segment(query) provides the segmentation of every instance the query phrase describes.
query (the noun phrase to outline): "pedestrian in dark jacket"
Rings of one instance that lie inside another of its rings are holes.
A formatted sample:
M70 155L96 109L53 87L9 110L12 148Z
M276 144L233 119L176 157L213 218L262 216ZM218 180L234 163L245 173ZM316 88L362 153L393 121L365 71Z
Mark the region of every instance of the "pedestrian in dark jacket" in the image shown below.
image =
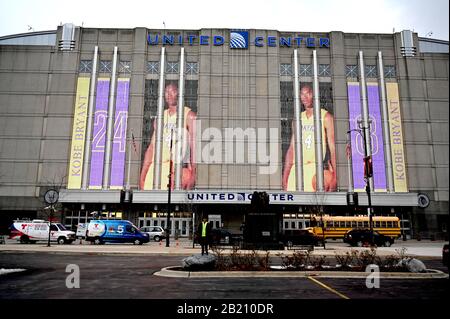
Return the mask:
M202 255L206 254L207 256L208 254L208 246L210 241L211 233L211 223L208 222L206 218L203 218L202 222L199 224L197 232L198 234L199 242L201 246L202 250Z

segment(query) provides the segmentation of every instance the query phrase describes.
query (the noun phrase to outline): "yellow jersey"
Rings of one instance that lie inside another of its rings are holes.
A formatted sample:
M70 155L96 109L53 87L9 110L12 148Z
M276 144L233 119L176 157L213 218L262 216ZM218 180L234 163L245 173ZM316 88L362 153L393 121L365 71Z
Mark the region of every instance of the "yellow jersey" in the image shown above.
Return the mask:
M173 138L172 151L172 161L176 162L177 140L177 134L178 130L177 125L177 113L169 114L169 110L167 108L163 114L162 150L161 169L161 180L160 189L166 190L167 189L170 164L170 145L172 129L173 129L173 133L172 140ZM153 190L154 164L154 158L148 169L144 185L144 190ZM190 156L190 148L188 147L188 136L184 134L181 157L182 157L182 163L189 162ZM183 126L186 133L187 121L187 116L191 109L185 106L184 109L184 122ZM153 155L155 157L155 151Z

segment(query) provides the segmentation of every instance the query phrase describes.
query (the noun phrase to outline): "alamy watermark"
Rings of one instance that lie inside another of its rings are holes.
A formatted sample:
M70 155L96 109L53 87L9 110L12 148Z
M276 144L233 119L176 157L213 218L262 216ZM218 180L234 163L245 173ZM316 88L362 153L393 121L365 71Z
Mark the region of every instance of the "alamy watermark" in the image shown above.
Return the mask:
M276 173L280 165L279 153L280 137L278 128L273 128L263 127L257 128L249 127L244 129L240 127L219 129L215 127L209 127L202 130L202 124L201 120L195 120L195 136L190 136L188 131L184 129L181 135L175 126L173 138L176 145L176 140L183 140L184 142L173 148L174 160L177 164L185 159L188 151L188 140L195 144L195 154L194 161L199 164L257 164L259 167L259 173L268 175ZM180 152L179 156L176 155L176 151Z
M370 289L376 288L380 288L380 271L379 266L374 264L371 264L366 267L365 272L370 274L366 277L366 287Z
M66 273L70 273L66 278L65 284L68 289L79 288L80 288L80 269L78 265L74 264L68 264L66 267L65 271Z

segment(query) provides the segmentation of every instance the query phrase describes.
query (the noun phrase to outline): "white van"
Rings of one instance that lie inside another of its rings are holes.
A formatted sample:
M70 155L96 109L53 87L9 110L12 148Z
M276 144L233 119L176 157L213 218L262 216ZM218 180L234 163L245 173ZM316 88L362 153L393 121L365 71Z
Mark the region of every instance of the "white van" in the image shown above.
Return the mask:
M49 222L42 220L22 220L16 220L10 227L11 232L9 238L16 239L22 243L34 243L37 241L48 241L49 233ZM72 243L75 239L75 233L66 229L62 224L58 223L51 223L50 230L50 240L55 242L55 241L59 244L68 244Z

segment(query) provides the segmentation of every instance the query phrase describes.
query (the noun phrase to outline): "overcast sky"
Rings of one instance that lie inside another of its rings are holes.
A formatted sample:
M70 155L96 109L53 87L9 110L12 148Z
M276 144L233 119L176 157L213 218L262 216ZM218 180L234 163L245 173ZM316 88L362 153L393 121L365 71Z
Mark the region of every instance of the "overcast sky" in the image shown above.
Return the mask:
M336 31L366 33L392 33L395 27L396 32L406 29L414 30L421 37L429 36L436 39L449 40L449 0L305 0L264 0L255 1L233 0L214 1L198 0L142 1L134 0L110 1L86 0L65 1L57 0L0 0L0 36L32 31L53 30L61 23L74 23L75 25L94 28L132 28L136 27L163 28L163 21L167 29L233 28L252 29L270 29L282 31L300 31L323 32Z

